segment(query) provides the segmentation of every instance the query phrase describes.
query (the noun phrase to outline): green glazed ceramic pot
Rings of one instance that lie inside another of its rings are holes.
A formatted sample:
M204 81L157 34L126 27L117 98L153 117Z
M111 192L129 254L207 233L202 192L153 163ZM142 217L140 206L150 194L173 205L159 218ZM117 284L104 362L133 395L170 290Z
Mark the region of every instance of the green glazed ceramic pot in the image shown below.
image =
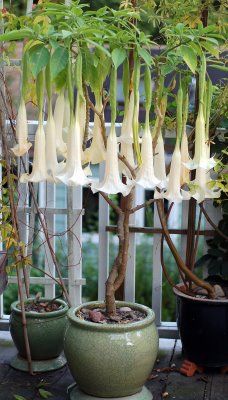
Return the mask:
M32 360L49 360L58 357L63 350L63 340L67 322L67 317L68 305L62 300L56 298L55 302L62 306L59 310L51 312L39 313L30 311L26 313L27 328ZM10 331L15 345L21 357L26 358L26 354L24 341L23 330L21 315L21 310L16 306L20 303L17 301L11 304ZM48 301L51 299L40 299L43 301ZM28 302L35 299L29 299L25 301Z
M80 389L89 394L98 397L122 397L131 395L140 392L152 369L157 356L158 348L158 335L154 320L155 316L153 311L147 307L138 304L123 302L117 302L117 306L128 306L134 310L138 310L146 314L145 319L124 325L116 324L102 324L85 321L77 317L76 314L81 308L98 308L105 305L99 302L89 302L78 307L69 309L68 314L69 324L65 333L64 346L65 355L71 372Z

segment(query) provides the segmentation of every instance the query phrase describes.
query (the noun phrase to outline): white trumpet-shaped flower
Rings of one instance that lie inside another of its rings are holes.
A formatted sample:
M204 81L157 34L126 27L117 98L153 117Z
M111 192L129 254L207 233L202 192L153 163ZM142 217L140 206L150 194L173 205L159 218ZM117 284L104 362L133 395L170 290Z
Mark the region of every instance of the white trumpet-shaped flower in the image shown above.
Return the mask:
M182 200L186 200L190 199L190 193L187 192L183 190L181 190L181 155L180 148L178 143L177 142L172 156L172 157L169 176L167 190L164 192L163 197L171 202L178 203L182 201Z
M47 173L49 177L55 181L55 176L59 173L60 173L64 166L64 163L58 163L56 148L56 131L55 122L53 117L52 110L50 109L45 129L46 135L46 163Z
M16 122L16 134L17 144L11 149L16 156L23 156L29 150L32 145L28 140L28 132L27 117L25 103L22 97L19 107Z
M221 190L217 187L216 186L211 189L210 190L209 185L211 181L210 177L210 173L204 168L200 167L196 169L196 175L195 180L190 183L194 186L192 197L196 199L198 203L202 202L204 199L208 198L210 199L219 198L221 193Z
M155 176L159 181L159 187L162 189L166 188L167 186L166 167L165 162L165 158L164 143L163 138L161 132L160 133L158 137L157 142L155 149L154 162L154 172Z
M121 142L120 154L125 157L125 158L134 169L135 167L134 153L133 146L133 124L134 102L134 93L132 90L130 97L129 103L127 107L126 113L123 120L121 130L121 134L119 138L120 144ZM131 178L131 174L129 170L126 166L122 161L119 162L120 172L129 177L127 178Z
M150 189L152 190L157 186L159 185L160 181L156 178L154 173L153 156L153 148L151 132L150 131L149 126L147 126L146 125L144 134L142 139L141 154L142 160L142 164L137 174L136 179L137 184L138 184L146 189Z
M191 160L189 155L188 146L188 140L187 136L186 129L183 130L181 141L181 185L188 183L190 179L190 172L188 168L186 166L190 161Z
M195 152L193 160L191 160L184 165L191 170L199 167L207 170L212 168L217 164L212 156L210 159L210 155L208 149L208 144L206 143L205 126L205 119L204 117L202 105L200 105L199 110L196 121L195 130Z
M107 140L107 150L105 170L105 174L102 183L93 183L91 187L93 193L100 191L104 192L108 194L114 194L121 193L125 196L129 194L133 185L134 184L125 185L121 180L119 171L118 158L118 147L116 134L114 125L112 125L111 130L109 136Z
M99 117L96 113L94 116L94 124L92 136L92 142L90 146L85 152L85 162L91 162L92 164L96 164L100 163L105 160L106 156L106 152L104 142L102 135L102 131L101 122ZM103 107L102 104L101 99L96 100L96 107L99 112L101 112Z
M82 153L81 136L81 130L79 114L80 111L79 108L78 98L77 103L76 115L75 120L72 115L68 138L67 147L67 158L66 162L65 167L62 173L57 176L59 180L67 185L72 186L82 185L82 186L90 183L90 181L87 177L82 167L82 161L81 157Z
M63 90L58 96L56 102L54 112L54 118L56 130L56 146L57 152L58 154L64 156L66 159L67 151L67 146L65 142L63 140L63 124L64 114L65 102Z
M40 122L39 122L35 137L34 154L33 161L33 165L31 174L23 174L20 179L20 181L24 183L29 181L32 182L39 182L44 181L48 179L46 163L45 139L45 134L43 126L44 125Z

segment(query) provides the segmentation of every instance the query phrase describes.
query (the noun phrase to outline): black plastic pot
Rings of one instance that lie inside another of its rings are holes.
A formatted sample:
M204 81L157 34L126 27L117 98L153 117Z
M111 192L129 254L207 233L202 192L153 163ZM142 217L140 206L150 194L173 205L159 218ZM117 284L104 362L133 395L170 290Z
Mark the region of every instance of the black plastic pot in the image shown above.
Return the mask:
M220 367L228 365L228 300L212 300L196 298L187 295L174 288L174 292L177 297L177 320L183 351L185 358L199 365L211 367Z

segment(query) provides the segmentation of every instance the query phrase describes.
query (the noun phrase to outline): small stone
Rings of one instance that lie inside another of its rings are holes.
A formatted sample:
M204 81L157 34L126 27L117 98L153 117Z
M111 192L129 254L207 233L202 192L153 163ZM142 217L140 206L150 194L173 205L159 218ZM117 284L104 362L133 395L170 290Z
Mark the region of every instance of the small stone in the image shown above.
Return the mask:
M101 312L95 311L90 310L89 313L89 317L93 323L94 322L97 323L103 320L104 318L103 314Z
M79 311L81 311L81 313L88 314L90 310L85 308L83 308Z
M120 307L119 310L121 312L129 312L133 310L129 307Z
M165 398L166 398L170 395L169 394L168 392L164 392L163 394L162 392L162 397Z
M206 289L196 286L193 290L194 290L194 292L198 295L207 295L207 293L208 293Z
M175 368L176 366L176 364L174 362L172 365L171 363L171 368Z
M215 294L216 298L221 297L225 297L225 294L221 286L217 284L215 285L214 286Z
M110 316L110 320L113 321L117 322L121 321L121 317L117 315L112 315L114 316Z

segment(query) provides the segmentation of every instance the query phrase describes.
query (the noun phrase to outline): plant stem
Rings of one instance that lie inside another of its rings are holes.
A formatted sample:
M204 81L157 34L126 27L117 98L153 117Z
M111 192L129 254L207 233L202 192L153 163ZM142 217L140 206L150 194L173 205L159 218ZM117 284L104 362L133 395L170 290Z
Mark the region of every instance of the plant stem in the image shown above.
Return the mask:
M194 282L196 285L201 287L207 290L209 298L215 298L215 294L214 289L210 284L204 281L199 278L186 266L174 244L169 233L164 213L164 209L163 200L159 199L158 201L157 199L157 208L159 217L163 230L166 241L173 256L178 266L182 271L185 275L186 278L190 281Z

